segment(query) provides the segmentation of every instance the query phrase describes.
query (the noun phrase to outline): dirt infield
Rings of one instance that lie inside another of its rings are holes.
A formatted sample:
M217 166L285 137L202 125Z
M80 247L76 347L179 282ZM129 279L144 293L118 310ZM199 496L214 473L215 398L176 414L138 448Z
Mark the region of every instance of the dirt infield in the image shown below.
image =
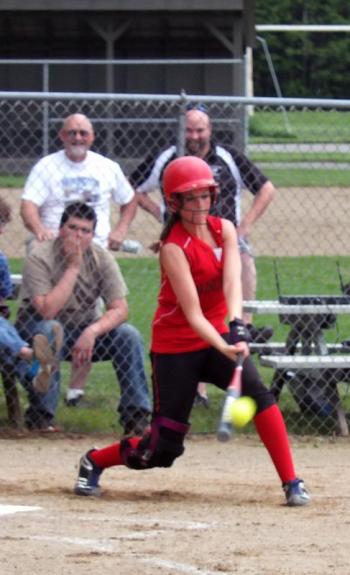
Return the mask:
M350 227L348 223L348 215L350 211L350 190L343 188L280 188L275 199L267 211L254 226L251 237L256 255L291 256L318 255L348 255L350 242ZM0 245L8 257L20 257L25 255L25 238L27 234L19 214L19 209L21 190L9 189L1 189L0 195L12 204L13 212L13 219L1 240ZM158 238L161 227L152 216L139 209L128 236L141 242L146 248ZM246 211L252 200L252 195L247 192L243 196L242 213ZM112 213L112 221L116 222L118 211L114 206ZM152 252L146 249L144 254L150 256ZM153 199L157 200L157 195L153 193Z
M187 441L187 452L171 469L140 472L119 468L108 469L103 476L103 495L99 500L74 497L72 490L79 456L95 442L96 438L68 438L28 437L16 439L1 439L0 502L1 572L5 575L91 575L135 575L138 571L144 575L326 575L349 573L348 545L350 540L349 449L348 440L294 440L293 445L297 467L313 495L312 503L308 507L297 509L287 508L273 468L264 449L256 439L240 436L227 445L218 443L214 438L192 437ZM110 443L111 438L97 438L100 446ZM15 514L12 505L30 507Z

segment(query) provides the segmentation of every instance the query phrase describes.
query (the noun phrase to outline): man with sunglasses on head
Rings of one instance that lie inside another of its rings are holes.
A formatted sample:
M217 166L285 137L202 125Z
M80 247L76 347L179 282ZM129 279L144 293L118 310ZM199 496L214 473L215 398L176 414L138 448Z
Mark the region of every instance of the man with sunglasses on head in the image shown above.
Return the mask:
M249 237L252 227L265 211L275 195L276 191L273 185L247 157L232 146L220 145L212 138L212 122L206 106L202 104L189 105L186 112L185 155L192 155L205 160L212 170L220 188L220 194L217 204L211 213L230 220L236 226L242 263L242 274L243 296L245 300L251 300L256 298L256 270L254 256L249 241ZM159 205L150 198L149 194L159 188L163 172L168 163L178 155L177 147L173 145L155 155L150 156L136 168L129 179L137 193L139 205L154 216L157 220L162 221L164 216L164 205ZM269 327L257 327L252 324L252 314L244 314L243 318L249 333L251 342L264 343L273 336L273 330ZM241 194L244 188L248 189L254 197L253 201L244 216L240 219L241 203Z
M142 434L148 424L148 416L150 412L150 403L144 365L144 349L141 336L137 329L126 322L128 314L127 288L119 268L112 254L93 242L97 219L94 209L86 203L74 202L67 205L60 220L58 236L35 245L25 260L20 306L15 323L21 337L31 339L35 333L43 333L51 342L53 328L58 324L63 328L64 338L60 359L69 360L78 367L95 362L111 360L122 392L119 405L120 422L126 434L133 433ZM29 404L25 418L26 426L32 430L52 430L60 393L60 372L57 368L52 374L48 391L40 394L27 384ZM101 297L105 308L95 305Z
M130 224L136 213L137 203L134 192L118 163L90 150L94 140L94 130L91 122L85 115L76 113L69 116L65 119L58 135L63 145L63 149L44 157L35 164L26 181L22 198L20 212L26 227L40 243L57 235L61 216L67 204L73 201L84 201L95 209L97 217L97 225L94 240L103 247L115 250L119 249L127 233ZM120 206L120 217L114 229L110 227L111 201Z

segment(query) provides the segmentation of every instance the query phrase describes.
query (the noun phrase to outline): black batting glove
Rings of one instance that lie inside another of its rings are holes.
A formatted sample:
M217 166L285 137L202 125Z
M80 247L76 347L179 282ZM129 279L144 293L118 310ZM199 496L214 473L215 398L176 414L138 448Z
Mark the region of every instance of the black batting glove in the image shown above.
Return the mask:
M250 338L249 333L245 326L244 322L240 319L235 319L229 322L229 343L234 345L242 341L248 343L250 342Z

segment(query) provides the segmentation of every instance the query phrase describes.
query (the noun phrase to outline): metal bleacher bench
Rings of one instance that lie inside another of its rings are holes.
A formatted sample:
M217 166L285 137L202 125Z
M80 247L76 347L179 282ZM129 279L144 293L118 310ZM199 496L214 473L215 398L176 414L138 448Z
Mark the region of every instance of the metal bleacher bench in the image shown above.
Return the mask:
M345 354L341 355L297 355L293 356L289 355L260 355L260 362L262 366L274 368L276 370L335 370L350 369L350 354ZM341 436L349 436L349 430L345 412L340 403L336 403L335 409L338 425L338 431Z
M244 302L244 311L256 314L273 314L278 315L280 323L289 326L289 330L285 342L270 342L250 345L251 352L259 354L260 365L275 369L271 389L277 400L284 383L298 374L307 379L303 372L310 370L320 382L323 378L332 379L334 383L339 382L344 376L348 382L350 367L350 346L339 343L326 343L325 330L335 326L338 315L350 314L350 295L343 293L339 295L295 295L279 296L279 300L256 300ZM341 435L348 435L349 431L344 411L341 406L339 396L335 393L334 406L338 422L337 428ZM330 371L334 372L334 376L330 377Z
M350 355L343 354L345 355L297 355L293 356L289 355L260 355L260 362L262 366L271 367L277 369L350 369Z
M286 342L266 342L264 343L251 343L249 346L251 353L258 353L260 356L265 355L283 355L286 350ZM343 343L326 343L328 353L338 353L346 351L350 351L349 348L345 348ZM296 347L299 353L302 348L302 344L298 343Z

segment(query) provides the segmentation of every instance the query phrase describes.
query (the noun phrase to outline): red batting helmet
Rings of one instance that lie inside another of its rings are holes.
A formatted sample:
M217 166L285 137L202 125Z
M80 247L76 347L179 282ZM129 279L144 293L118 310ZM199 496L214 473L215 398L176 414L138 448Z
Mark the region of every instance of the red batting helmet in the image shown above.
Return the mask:
M211 169L207 163L201 158L194 156L185 156L176 159L170 162L164 171L162 183L165 197L169 204L177 203L173 195L176 194L181 194L189 191L207 189L213 193L213 201L215 200L218 186L215 180Z

